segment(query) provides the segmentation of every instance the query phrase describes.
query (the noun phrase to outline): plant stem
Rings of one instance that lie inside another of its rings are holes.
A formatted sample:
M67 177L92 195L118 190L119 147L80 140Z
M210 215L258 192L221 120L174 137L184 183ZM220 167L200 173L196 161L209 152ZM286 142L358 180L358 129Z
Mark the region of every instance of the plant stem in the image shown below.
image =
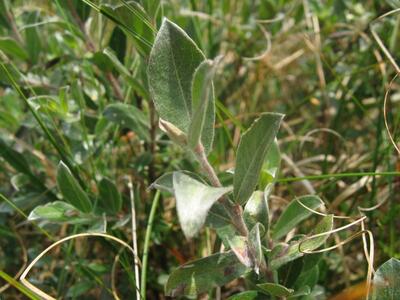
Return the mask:
M153 223L156 211L158 206L160 196L160 192L161 191L157 190L153 200L147 226L145 238L144 242L144 246L142 260L141 286L140 291L141 295L141 299L145 300L146 298L146 284L147 270L148 258L149 246L153 225Z
M222 204L229 215L233 224L241 235L248 236L248 230L243 219L243 211L242 207L238 204L232 204L227 197L221 197L218 201ZM213 168L210 164L207 158L203 145L200 142L197 147L194 149L194 153L200 164L203 170L207 176L213 186L217 187L221 187L222 185Z

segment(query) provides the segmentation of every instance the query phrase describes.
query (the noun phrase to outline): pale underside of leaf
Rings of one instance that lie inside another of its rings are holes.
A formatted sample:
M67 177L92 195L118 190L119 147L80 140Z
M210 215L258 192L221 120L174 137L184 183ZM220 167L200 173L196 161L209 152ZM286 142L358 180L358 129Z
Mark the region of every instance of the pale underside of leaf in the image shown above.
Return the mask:
M232 187L223 187L219 188L208 186L200 182L181 172L174 172L173 177L173 187L180 224L184 233L187 238L191 238L197 234L204 224L208 213L213 204L222 196L231 191Z

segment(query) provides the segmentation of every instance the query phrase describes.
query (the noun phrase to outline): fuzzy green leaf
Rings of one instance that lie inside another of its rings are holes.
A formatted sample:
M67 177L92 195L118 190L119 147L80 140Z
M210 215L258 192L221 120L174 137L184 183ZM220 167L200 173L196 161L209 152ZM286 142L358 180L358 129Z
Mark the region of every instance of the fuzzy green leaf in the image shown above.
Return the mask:
M400 260L392 258L387 261L378 268L374 276L372 285L373 297L374 300L391 300L400 299Z
M248 200L253 192L258 182L260 173L266 154L273 143L279 128L281 122L283 118L283 114L273 113L263 113L242 136L238 147L234 179L234 198L235 202L242 204Z
M89 198L72 174L68 167L61 161L58 166L57 173L57 184L60 191L65 201L71 204L83 212L90 212L92 208L92 205Z
M299 203L299 201L307 207L311 209L315 209L323 205L322 200L318 196L312 195L306 195L293 200L291 202L285 209L274 226L272 236L272 240L277 240L283 237L290 231L295 228L297 224L304 220L312 214L312 212L308 210Z
M208 291L217 286L221 286L245 274L249 269L239 262L233 252L229 251L224 253L219 253L197 260L189 262L181 266L173 272L169 277L166 286L166 295L168 296L175 297L184 295L195 296L201 293Z
M197 234L204 224L208 213L213 204L222 196L232 190L230 187L223 187L219 188L208 186L181 172L174 172L173 177L173 188L176 201L178 216L183 232L187 238L191 238Z
M149 89L157 111L161 119L171 123L183 132L187 134L190 126L192 113L192 80L196 69L205 58L200 50L189 36L179 27L168 19L164 19L161 27L157 35L150 55L148 69Z

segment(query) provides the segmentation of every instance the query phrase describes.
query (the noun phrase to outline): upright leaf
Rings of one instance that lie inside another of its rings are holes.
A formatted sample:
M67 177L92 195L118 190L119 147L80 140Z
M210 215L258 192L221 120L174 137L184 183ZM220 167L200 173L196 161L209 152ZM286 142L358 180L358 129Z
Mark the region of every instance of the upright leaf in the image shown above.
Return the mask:
M149 88L157 111L161 118L166 121L171 123L182 131L187 134L191 123L192 107L192 79L196 69L205 58L200 50L189 36L179 27L168 19L164 19L161 27L157 35L152 49L150 55L148 69Z
M68 167L61 161L58 166L57 175L57 184L60 191L65 201L69 202L78 209L84 212L90 212L92 207L89 197L88 197L72 174Z
M194 149L198 144L201 141L207 153L211 150L214 134L215 111L214 94L212 81L215 71L215 64L210 60L204 60L196 70L193 78L192 87L192 104L193 112L188 134L188 146Z
M305 206L311 209L315 209L323 205L322 200L318 196L312 195L306 195L293 200L291 202L285 209L274 226L272 235L272 239L277 240L281 238L287 234L291 230L296 227L296 225L310 216L312 212L304 207ZM299 204L300 201L303 205Z
M121 196L116 186L111 180L107 178L103 178L99 183L99 199L102 206L107 212L116 213L120 211L122 206L122 201Z
M224 253L218 253L198 260L192 261L179 267L169 277L166 286L166 295L168 296L175 297L184 295L191 296L195 296L201 293L208 291L217 286L221 286L243 275L250 270L240 263L233 252L229 251Z
M183 232L187 238L191 238L196 235L203 225L207 216L208 212L213 204L223 195L231 191L231 187L225 187L217 188L206 185L181 172L174 172L173 177L173 188L176 201L178 216Z
M246 202L249 199L257 184L266 153L267 153L273 143L284 115L276 113L263 113L242 136L238 147L237 154L234 178L234 198L235 202L242 204Z
M387 261L378 268L374 276L372 285L373 297L374 300L391 300L400 299L400 260L392 258Z

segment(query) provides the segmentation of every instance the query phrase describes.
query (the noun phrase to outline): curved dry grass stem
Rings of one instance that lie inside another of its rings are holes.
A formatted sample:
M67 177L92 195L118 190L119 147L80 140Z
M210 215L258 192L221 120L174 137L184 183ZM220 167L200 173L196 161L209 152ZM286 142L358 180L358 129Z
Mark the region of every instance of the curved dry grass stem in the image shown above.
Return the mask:
M122 250L122 248L116 256L115 255L114 261L112 266L111 275L111 288L112 294L115 300L120 300L120 299L117 292L116 283L115 276L116 278L116 267L119 260L120 254Z
M315 214L318 215L325 217L329 215L328 214L320 212L317 211L305 205L299 198L295 198L295 199L302 207ZM343 216L333 215L333 218L336 219L351 219L352 217L347 216ZM324 201L323 203L322 199L318 198L323 205L324 209L326 207Z
M400 149L397 145L389 128L387 117L387 101L389 97L389 94L392 89L393 84L395 80L398 76L399 75L399 71L397 71L397 73L392 79L390 82L385 94L383 107L384 121L385 127L388 134L388 136L391 142L399 155L400 155Z
M396 71L396 74L391 80L385 94L383 107L384 119L385 126L390 140L399 155L400 155L400 149L395 142L388 125L387 116L387 102L389 94L392 88L393 84L395 80L398 76L400 72L400 68L396 62L394 58L385 45L375 30L374 25L381 20L391 15L396 14L400 12L400 8L388 12L380 16L371 22L370 28L372 35L380 48L390 62L393 67Z
M329 128L317 128L312 130L311 130L308 132L303 136L305 138L301 141L300 145L300 149L304 148L304 144L307 140L308 142L307 138L316 133L322 132L329 133L339 138L347 148L346 141L344 137L336 131Z
M366 258L368 266L366 286L367 295L366 299L368 299L370 293L372 278L372 274L375 272L373 264L374 258L374 239L371 231L365 229L365 224L366 216L363 216L348 224L329 231L324 232L307 237L300 242L298 248L299 252L306 254L321 253L325 252L339 248L355 239L356 238L361 235L363 244L363 248L364 254ZM346 229L358 224L359 222L361 226L361 230L352 235L346 239L332 246L321 249L308 251L309 250L302 250L301 247L304 242L311 240L315 238L328 235L339 232ZM303 207L313 213L322 216L326 216L328 215L314 210L308 207L298 199L295 200ZM351 217L343 216L337 216L333 215L334 218L341 219L351 219ZM369 250L368 245L365 235L368 235L369 239ZM379 207L380 205L383 203L379 203ZM321 200L322 204L324 202Z
M45 300L57 300L53 297L44 292L32 284L26 279L25 279L27 275L34 265L46 254L51 250L57 246L67 241L78 238L83 237L101 237L112 240L129 249L129 250L135 257L135 252L131 246L122 240L111 235L102 233L82 233L78 234L75 234L64 238L60 240L53 243L39 254L28 266L24 271L20 277L21 283L32 292L36 294Z
M267 43L266 48L262 53L253 57L241 57L246 61L256 61L264 59L270 52L272 43L271 42L271 34L259 24L257 24L263 34L265 38Z
M325 248L316 250L308 251L302 251L301 248L302 243L306 241L322 235L327 235L334 232L335 230L330 231L319 234L313 235L307 238L300 242L299 246L299 250L301 253L310 254L321 253L333 250L338 248L348 243L356 238L361 235L363 239L363 245L366 247L367 244L365 238L366 233L369 238L369 252L365 253L366 258L368 265L366 285L367 295L366 299L369 299L369 295L371 286L372 279L372 275L374 271L373 265L374 255L374 241L373 236L371 231L367 230L362 230L354 234L348 238L342 241L338 244ZM354 225L356 223L352 222L354 223L350 225Z

